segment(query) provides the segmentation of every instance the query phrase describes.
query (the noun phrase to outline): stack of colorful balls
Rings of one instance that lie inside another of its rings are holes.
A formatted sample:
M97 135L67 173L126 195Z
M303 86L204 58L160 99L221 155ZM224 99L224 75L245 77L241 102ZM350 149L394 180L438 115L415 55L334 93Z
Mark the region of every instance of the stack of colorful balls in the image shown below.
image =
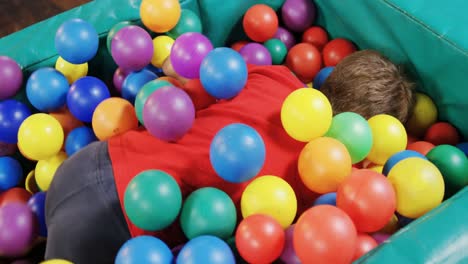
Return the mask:
M173 249L157 237L141 236L127 241L116 256L115 263L233 263L240 261L251 263L271 263L278 260L288 263L349 263L372 250L403 226L429 212L468 184L468 143L464 142L455 127L438 119L436 106L429 96L418 92L413 114L406 127L391 115L376 115L367 120L358 114L350 112L333 115L332 106L319 88L339 62L358 48L350 41L340 38L330 40L325 29L314 25L316 11L313 2L308 0L287 0L277 13L267 5L257 4L248 9L242 19L242 26L248 38L217 49L204 34L201 20L194 12L181 8L178 0L143 0L140 7L142 26L128 21L119 22L108 32L106 46L117 66L110 85L96 76L88 76L88 63L98 54L99 36L91 24L81 19L66 20L56 31L55 45L58 55L55 67L43 67L31 73L23 85L23 70L12 58L0 56L0 233L0 257L12 258L25 256L36 244L48 237L44 214L47 191L59 165L91 142L108 139L143 125L158 140L177 142L191 129L198 108L216 100L229 100L241 92L247 80L247 64L266 65L285 65L304 83L304 87L292 92L283 103L281 111L282 126L290 137L306 144L300 153L297 166L301 181L310 190L320 195L302 215L297 215L297 192L286 181L274 175L258 175L267 154L263 139L252 127L239 123L231 124L218 131L210 146L210 162L219 177L228 182L247 183L239 206L234 204L228 195L220 189L209 187L196 190L183 200L179 186L172 176L161 170L144 171L134 177L126 189L124 200L126 216L139 228L150 231L163 230L178 220L189 242ZM166 59L170 61L175 72L182 77L202 83L204 94L191 94L190 86L163 74L161 69ZM14 97L24 86L28 103ZM50 260L49 264L70 263L65 260ZM26 171L23 162L34 165ZM242 217L237 215L236 207L240 208Z

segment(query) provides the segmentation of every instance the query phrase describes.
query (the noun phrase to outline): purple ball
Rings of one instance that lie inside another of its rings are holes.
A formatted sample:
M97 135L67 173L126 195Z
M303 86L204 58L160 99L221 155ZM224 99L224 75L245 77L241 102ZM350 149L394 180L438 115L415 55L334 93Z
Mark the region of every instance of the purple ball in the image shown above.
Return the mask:
M239 52L242 56L246 62L247 64L262 65L272 65L272 58L270 53L266 47L261 44L257 43L248 43L241 48Z
M0 56L0 100L4 100L13 96L18 92L21 87L23 79L23 74L21 69L17 62L10 58L6 56Z
M117 65L125 71L137 71L142 69L150 63L154 52L153 42L151 36L142 27L131 25L121 29L117 32L112 40L111 49L112 56Z
M9 203L0 208L0 255L8 257L16 257L26 253L37 236L36 225L37 225L35 216L31 210L26 204L18 203Z
M281 260L286 264L301 264L301 262L297 255L296 255L293 244L293 234L295 225L292 225L286 229L285 234L285 245L282 253L280 257Z
M171 86L166 86L157 90L150 95L146 101L143 108L143 119L146 129L154 136L165 141L176 141L185 135L192 126L195 118L195 107L190 97L186 92L179 88Z
M199 78L200 66L202 61L209 52L213 50L213 46L211 42L207 37L200 33L194 32L189 32L181 35L175 40L171 50L170 56L170 60L172 64L174 71L183 77L190 79Z
M113 80L114 87L120 94L121 92L122 86L125 79L128 76L129 72L124 70L120 68L117 68L115 72L114 71Z
M374 233L376 234L372 234L372 236L379 245L387 240L388 240L391 235L390 234L380 233Z
M286 46L288 50L293 47L296 43L296 40L293 34L286 29L282 27L278 27L278 29L273 38L276 38L281 40Z
M295 32L302 32L311 26L315 19L316 13L316 8L314 3L310 0L286 0L282 7L281 11L282 15L282 19L287 28Z

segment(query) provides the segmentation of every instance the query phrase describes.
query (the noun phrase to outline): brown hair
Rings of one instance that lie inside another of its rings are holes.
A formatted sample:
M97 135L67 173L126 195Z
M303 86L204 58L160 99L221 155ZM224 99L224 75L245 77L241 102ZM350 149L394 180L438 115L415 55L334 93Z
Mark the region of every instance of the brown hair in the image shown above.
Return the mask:
M355 112L367 119L378 114L389 114L399 119L403 124L407 121L412 110L413 102L413 83L408 80L399 67L394 64L387 58L375 51L369 50L362 50L354 53L346 57L335 67L320 89L329 99L335 115L342 112Z

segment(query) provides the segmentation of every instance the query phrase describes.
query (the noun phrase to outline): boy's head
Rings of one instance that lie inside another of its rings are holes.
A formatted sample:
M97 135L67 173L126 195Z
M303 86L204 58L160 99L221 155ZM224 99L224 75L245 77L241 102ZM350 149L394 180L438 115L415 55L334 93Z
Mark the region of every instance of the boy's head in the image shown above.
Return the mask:
M406 122L410 115L413 103L413 84L408 80L400 69L388 59L376 51L368 50L362 50L354 53L346 57L338 64L323 84L320 89L329 99L335 115L342 112L355 112L367 119L378 114L389 114L399 119L402 123Z

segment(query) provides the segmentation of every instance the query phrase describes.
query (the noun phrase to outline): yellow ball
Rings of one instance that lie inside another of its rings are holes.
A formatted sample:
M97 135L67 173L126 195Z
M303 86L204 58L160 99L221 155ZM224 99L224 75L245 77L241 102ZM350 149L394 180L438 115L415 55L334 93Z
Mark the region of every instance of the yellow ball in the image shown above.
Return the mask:
M74 83L77 80L82 77L86 76L88 72L88 63L78 64L73 64L66 61L61 57L58 57L58 58L55 65L55 69L63 74L67 79L69 83L70 84Z
M255 179L250 183L248 185L244 191L241 198L241 211L244 218L254 214L266 214L276 219L281 224L284 229L291 225L296 215L297 209L297 201L295 193L291 186L285 181L277 176L267 175L266 176L262 176Z
M291 137L302 142L308 142L316 138L323 136L328 130L331 125L333 114L331 105L327 97L321 92L315 89L307 88L301 88L289 94L283 103L281 111L281 120L284 128Z
M20 151L26 158L34 160L41 160L46 159L56 154L61 150L64 140L64 133L59 121L50 115L42 113L34 114L25 119L19 128L18 135L18 146Z
M39 191L35 178L35 170L31 170L28 174L25 180L25 189L32 194L33 194Z
M35 176L36 182L39 188L43 191L47 191L52 181L56 171L61 164L65 161L67 157L66 153L61 151L57 154L45 160L40 160L36 165L35 172Z
M437 107L433 101L430 97L424 94L420 93L415 93L415 103L412 114L410 118L407 123L408 132L412 135L418 137L423 136L428 128L437 121L438 115Z
M386 114L380 114L370 118L368 122L372 132L373 138L373 145L367 159L372 162L378 165L382 165L395 153L405 150L407 143L407 135L404 125L396 118Z
M307 87L312 88L313 88L313 83L311 82L307 84Z
M162 68L163 62L167 59L170 54L172 46L175 40L168 36L162 35L154 38L153 41L154 51L153 56L151 61L152 65L158 68Z
M374 171L382 174L383 168L383 166L381 165L376 165L372 166L367 169L372 170Z
M443 177L437 167L429 161L421 158L414 157L405 159L397 163L390 171L388 175L388 180L391 182L396 193L397 201L397 212L406 217L413 218L417 218L438 206L443 200L445 190Z
M67 260L59 259L53 259L45 261L44 261L39 264L73 264L73 263Z
M390 220L386 225L385 227L378 231L378 233L392 234L399 230L399 226L398 221L398 217L394 214Z

